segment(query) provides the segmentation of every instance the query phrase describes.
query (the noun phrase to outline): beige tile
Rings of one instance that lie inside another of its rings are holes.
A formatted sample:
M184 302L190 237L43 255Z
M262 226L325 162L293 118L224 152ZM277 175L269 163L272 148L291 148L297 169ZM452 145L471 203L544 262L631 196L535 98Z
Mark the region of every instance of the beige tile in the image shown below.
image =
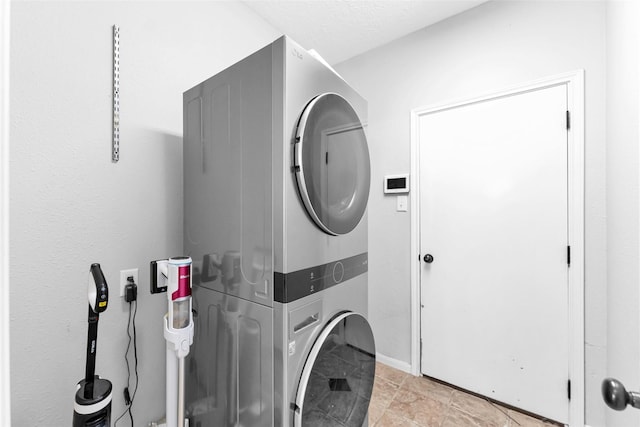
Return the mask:
M385 410L385 406L379 404L371 403L369 407L368 418L369 426L373 426L382 416L383 415Z
M411 420L417 411L420 409L419 406L422 402L417 399L406 399L406 392L400 391L386 409L386 413L390 414L394 416L409 419ZM399 396L401 398L398 400Z
M443 403L448 404L453 393L453 389L447 386L422 376L418 377L411 376L406 378L401 387L402 389L414 392Z
M404 372L388 366L378 362L376 365L376 370L375 375L380 377L395 384L400 385L410 375Z
M395 384L380 377L376 376L372 393L371 404L376 404L385 408L386 408L391 401L395 395L400 385Z
M418 411L417 412L413 420L419 425L425 427L439 427L443 423L447 413L447 406L437 401L430 399L426 399L429 403Z
M455 390L452 395L450 403L452 407L471 415L476 418L484 420L488 422L492 425L496 425L503 426L508 424L508 418L505 410L500 408L486 400L461 391Z
M556 427L556 424L552 422L547 422L530 416L519 412L514 410L508 410L508 414L510 418L510 427Z
M475 417L452 407L447 414L444 421L440 427L508 427L508 423L506 417L502 424L496 423L488 420Z
M405 426L418 427L559 427L556 423L543 421L473 395L445 385L425 377L415 377L377 362L373 395L370 408L369 423L371 427Z
M376 422L374 427L420 427L416 423L401 417L396 416L387 412L385 412L381 419Z
M441 402L434 400L412 392L403 390L399 390L393 400L388 407L386 412L394 416L406 418L416 423L422 427L439 427L443 420L446 414L446 410L447 406Z

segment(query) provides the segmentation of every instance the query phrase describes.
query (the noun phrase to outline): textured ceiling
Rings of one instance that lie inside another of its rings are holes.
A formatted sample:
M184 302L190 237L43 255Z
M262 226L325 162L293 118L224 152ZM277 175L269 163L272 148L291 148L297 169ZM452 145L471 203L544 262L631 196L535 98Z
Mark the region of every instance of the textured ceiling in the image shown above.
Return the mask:
M307 49L314 49L332 65L355 56L386 43L483 3L488 0L243 0L246 5L283 33L291 37Z

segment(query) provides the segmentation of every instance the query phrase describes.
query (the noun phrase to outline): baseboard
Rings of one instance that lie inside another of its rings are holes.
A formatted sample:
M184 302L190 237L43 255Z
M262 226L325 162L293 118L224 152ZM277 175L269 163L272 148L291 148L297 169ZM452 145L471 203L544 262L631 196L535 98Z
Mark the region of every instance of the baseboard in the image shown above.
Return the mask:
M379 362L391 367L402 371L407 373L411 373L411 366L409 363L398 360L382 354L380 353L376 353L376 360Z

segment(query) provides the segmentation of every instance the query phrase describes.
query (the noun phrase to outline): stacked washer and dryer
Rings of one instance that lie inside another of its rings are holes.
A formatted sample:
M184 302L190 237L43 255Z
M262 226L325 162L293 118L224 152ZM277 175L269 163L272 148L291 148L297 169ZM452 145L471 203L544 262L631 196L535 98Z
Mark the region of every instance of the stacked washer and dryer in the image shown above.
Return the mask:
M375 344L367 317L367 206L370 184L370 163L365 133L367 102L333 71L286 36L285 36L184 93L184 154L185 252L194 259L193 282L195 337L187 363L186 407L191 427L245 426L310 427L318 426L355 427L367 426L367 413L375 374Z

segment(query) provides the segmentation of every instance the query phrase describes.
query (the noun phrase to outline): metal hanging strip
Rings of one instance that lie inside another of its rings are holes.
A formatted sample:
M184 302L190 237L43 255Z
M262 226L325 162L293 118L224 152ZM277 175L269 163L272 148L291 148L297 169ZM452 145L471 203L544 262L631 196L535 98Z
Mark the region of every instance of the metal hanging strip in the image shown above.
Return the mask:
M113 118L112 141L112 162L118 162L120 153L119 151L120 143L120 128L119 124L120 116L119 78L120 45L119 40L119 27L116 25L113 26Z

